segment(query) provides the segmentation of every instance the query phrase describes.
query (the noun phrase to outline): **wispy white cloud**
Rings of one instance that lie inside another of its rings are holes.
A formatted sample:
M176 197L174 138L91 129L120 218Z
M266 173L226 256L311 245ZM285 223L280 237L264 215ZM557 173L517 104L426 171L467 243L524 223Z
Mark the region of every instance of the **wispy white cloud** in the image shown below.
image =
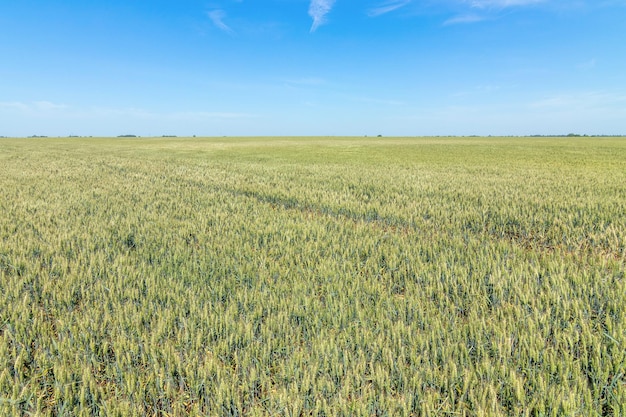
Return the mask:
M160 112L156 112L141 108L130 107L132 108L97 108L87 109L82 116L90 117L105 118L113 117L140 120L179 121L223 120L251 118L257 117L256 115L248 113L221 111L192 111Z
M470 4L473 8L503 8L517 6L524 6L541 3L545 2L547 0L465 0L465 2Z
M367 12L368 16L373 17L379 16L393 11L403 7L410 3L412 0L388 0L381 4L376 7L372 8Z
M458 15L446 20L443 24L446 26L450 25L461 24L466 24L480 22L488 19L484 16L482 16L475 14L466 14L464 15Z
M590 92L564 93L545 97L530 104L531 107L538 108L566 109L579 108L591 109L592 108L606 108L606 107L626 109L626 95L618 93L611 93L600 91L592 91Z
M596 59L594 58L590 60L589 61L578 64L578 66L577 67L582 70L591 70L596 67L597 63Z
M18 110L24 111L29 109L28 105L22 102L0 102L0 108Z
M166 119L177 120L196 120L219 119L223 120L238 119L243 119L254 118L258 117L257 115L248 113L228 112L211 112L197 111L195 112L181 112L173 113L165 115Z
M259 117L255 114L239 112L223 111L186 111L164 112L155 112L144 108L136 107L88 107L78 108L46 101L40 101L28 103L15 101L17 102L0 102L0 111L5 110L17 110L24 113L29 117L46 117L53 113L55 117L59 116L72 118L93 119L107 119L114 118L142 120L185 120L230 119L245 119Z
M444 26L463 24L468 24L480 22L497 18L497 13L503 10L518 7L526 7L549 2L549 0L454 0L458 6L461 6L461 12L456 15L451 17L443 22Z
M25 112L35 112L44 113L56 111L60 111L65 110L69 108L67 105L63 104L56 103L48 101L38 101L29 103L21 102L0 102L0 108L8 109L17 110Z
M311 0L308 11L309 15L313 20L310 32L315 32L319 26L325 23L326 19L326 15L330 12L333 6L334 6L335 0Z
M226 33L232 34L235 32L223 21L227 14L221 9L216 9L211 11L207 12L207 14L210 19L215 26Z
M67 108L68 106L63 104L59 104L47 101L38 101L34 103L35 107L39 110L46 111L63 110Z

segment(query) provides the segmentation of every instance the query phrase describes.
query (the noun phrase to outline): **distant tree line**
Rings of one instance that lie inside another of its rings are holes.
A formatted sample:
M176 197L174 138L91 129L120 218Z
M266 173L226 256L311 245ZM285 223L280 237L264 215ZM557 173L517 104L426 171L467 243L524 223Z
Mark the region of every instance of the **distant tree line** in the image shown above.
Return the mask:
M596 134L592 135L582 134L570 133L566 135L540 135L538 134L534 135L530 135L530 137L625 137L625 135L620 135L600 134Z
M528 137L537 137L552 138L573 137L626 137L624 134L594 134L590 135L586 134L569 133L567 134L546 135L544 134L522 135L428 135L428 137L521 137L519 138ZM126 134L122 135L118 135L117 138L137 138L142 136L131 134ZM50 136L42 135L31 135L26 138L47 138ZM94 137L92 136L68 135L69 138ZM162 135L163 138L177 138L177 135ZM0 135L0 138L8 138L11 136L4 136ZM377 137L381 137L384 135L378 134ZM196 138L196 135L191 136ZM369 135L365 135L366 138ZM414 137L420 137L419 135Z

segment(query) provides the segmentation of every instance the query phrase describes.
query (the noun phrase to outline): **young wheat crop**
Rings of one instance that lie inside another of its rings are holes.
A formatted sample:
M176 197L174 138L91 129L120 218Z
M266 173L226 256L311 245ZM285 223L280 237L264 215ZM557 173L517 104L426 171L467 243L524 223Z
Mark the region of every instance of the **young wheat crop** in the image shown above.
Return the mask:
M495 416L626 415L626 140L611 138L365 138L0 139L0 415L72 416L77 415L198 415Z

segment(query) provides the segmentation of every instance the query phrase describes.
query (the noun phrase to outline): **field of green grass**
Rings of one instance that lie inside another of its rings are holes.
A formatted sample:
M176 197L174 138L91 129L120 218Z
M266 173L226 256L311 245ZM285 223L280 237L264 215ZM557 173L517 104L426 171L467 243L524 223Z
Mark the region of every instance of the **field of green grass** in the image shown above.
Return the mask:
M622 138L52 138L0 139L0 416L185 416L626 416L626 140Z

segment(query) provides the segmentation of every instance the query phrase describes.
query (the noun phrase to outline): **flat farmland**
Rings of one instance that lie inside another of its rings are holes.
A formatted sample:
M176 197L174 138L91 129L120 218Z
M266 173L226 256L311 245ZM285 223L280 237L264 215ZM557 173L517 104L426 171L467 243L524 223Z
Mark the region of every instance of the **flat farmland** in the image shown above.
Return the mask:
M0 139L0 416L145 416L337 416L626 416L626 139L622 138L256 138L55 138Z

